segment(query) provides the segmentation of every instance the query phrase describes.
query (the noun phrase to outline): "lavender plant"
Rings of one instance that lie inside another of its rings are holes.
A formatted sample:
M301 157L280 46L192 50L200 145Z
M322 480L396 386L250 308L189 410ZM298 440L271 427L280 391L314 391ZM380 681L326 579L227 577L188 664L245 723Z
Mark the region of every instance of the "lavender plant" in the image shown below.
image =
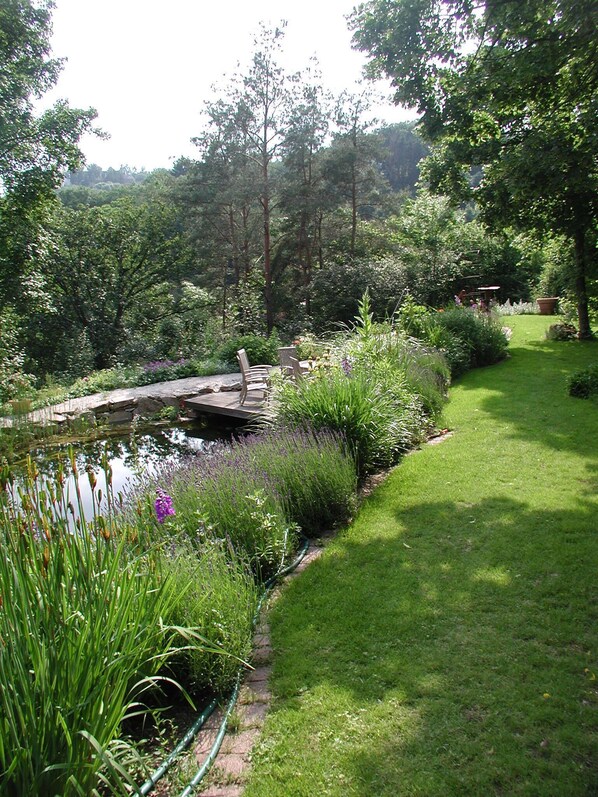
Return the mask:
M238 557L245 558L258 578L265 579L272 575L280 568L294 548L296 539L295 527L286 520L282 498L267 472L257 470L248 462L240 457L236 448L222 445L213 449L209 455L191 458L174 471L161 474L140 489L147 494L155 490L157 485L171 496L177 519L171 525L172 534L182 532L199 547L206 536L228 541Z
M326 430L316 432L310 429L279 428L257 435L246 436L234 444L235 456L257 470L266 473L281 495L287 519L299 525L304 534L311 535L345 522L353 511L356 486L356 469L354 460L347 452L346 441L342 435Z

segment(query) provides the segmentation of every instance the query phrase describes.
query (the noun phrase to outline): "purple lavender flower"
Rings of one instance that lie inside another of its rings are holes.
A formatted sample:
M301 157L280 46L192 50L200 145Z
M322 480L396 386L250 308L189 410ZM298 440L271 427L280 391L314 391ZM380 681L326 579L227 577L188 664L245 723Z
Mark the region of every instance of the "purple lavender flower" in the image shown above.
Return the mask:
M350 376L352 372L352 366L348 358L347 357L343 357L341 361L341 366L346 376Z
M155 501L155 509L158 522L162 524L167 517L175 514L174 504L172 498L162 490L158 488L157 493L157 497Z

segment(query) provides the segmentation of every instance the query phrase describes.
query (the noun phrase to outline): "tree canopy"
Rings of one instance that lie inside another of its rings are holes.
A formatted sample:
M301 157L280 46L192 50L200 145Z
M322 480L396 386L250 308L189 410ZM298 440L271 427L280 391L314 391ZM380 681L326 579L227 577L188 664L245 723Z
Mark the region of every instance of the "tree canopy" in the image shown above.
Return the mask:
M54 4L51 0L3 0L0 9L0 178L5 192L19 192L30 200L42 191L55 188L59 185L65 171L77 169L81 162L81 154L77 145L81 135L89 129L96 114L93 109L82 110L70 108L67 102L61 101L39 115L35 114L34 101L40 98L56 84L63 61L50 56L51 14Z
M426 172L431 187L462 199L474 197L486 221L494 225L546 231L567 236L574 245L580 337L590 336L585 277L595 269L595 227L598 177L596 158L598 139L598 42L595 3L591 0L487 0L476 3L471 0L371 0L357 9L352 18L355 45L371 55L371 72L389 75L396 89L396 101L419 110L422 129L435 147ZM476 186L468 178L472 166L482 167L482 178Z

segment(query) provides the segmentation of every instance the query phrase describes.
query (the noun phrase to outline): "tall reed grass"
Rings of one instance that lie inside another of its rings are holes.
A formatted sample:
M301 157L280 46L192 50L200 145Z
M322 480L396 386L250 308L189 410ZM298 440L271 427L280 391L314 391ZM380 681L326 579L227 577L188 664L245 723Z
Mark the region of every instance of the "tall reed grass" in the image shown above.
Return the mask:
M167 615L176 597L170 579L162 576L156 551L148 546L133 553L127 530L118 528L111 511L86 523L82 518L80 496L70 498L65 492L62 472L52 482L41 482L30 462L28 478L15 495L7 470L3 470L0 511L0 793L10 795L95 795L102 780L111 793L126 793L132 782L119 760L125 747L118 741L121 724L145 690L153 685L175 642L175 633L164 626L159 618ZM68 528L75 518L75 532Z

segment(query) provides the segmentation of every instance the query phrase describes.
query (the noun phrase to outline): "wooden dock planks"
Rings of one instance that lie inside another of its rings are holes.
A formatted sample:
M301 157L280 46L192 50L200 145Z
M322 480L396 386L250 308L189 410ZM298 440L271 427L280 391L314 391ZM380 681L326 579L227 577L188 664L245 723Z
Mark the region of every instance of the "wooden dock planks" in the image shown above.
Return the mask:
M247 420L254 419L262 413L264 408L264 402L261 396L249 395L242 406L239 401L240 397L239 391L225 391L221 392L209 393L184 400L184 406L197 413L208 414L213 414Z

